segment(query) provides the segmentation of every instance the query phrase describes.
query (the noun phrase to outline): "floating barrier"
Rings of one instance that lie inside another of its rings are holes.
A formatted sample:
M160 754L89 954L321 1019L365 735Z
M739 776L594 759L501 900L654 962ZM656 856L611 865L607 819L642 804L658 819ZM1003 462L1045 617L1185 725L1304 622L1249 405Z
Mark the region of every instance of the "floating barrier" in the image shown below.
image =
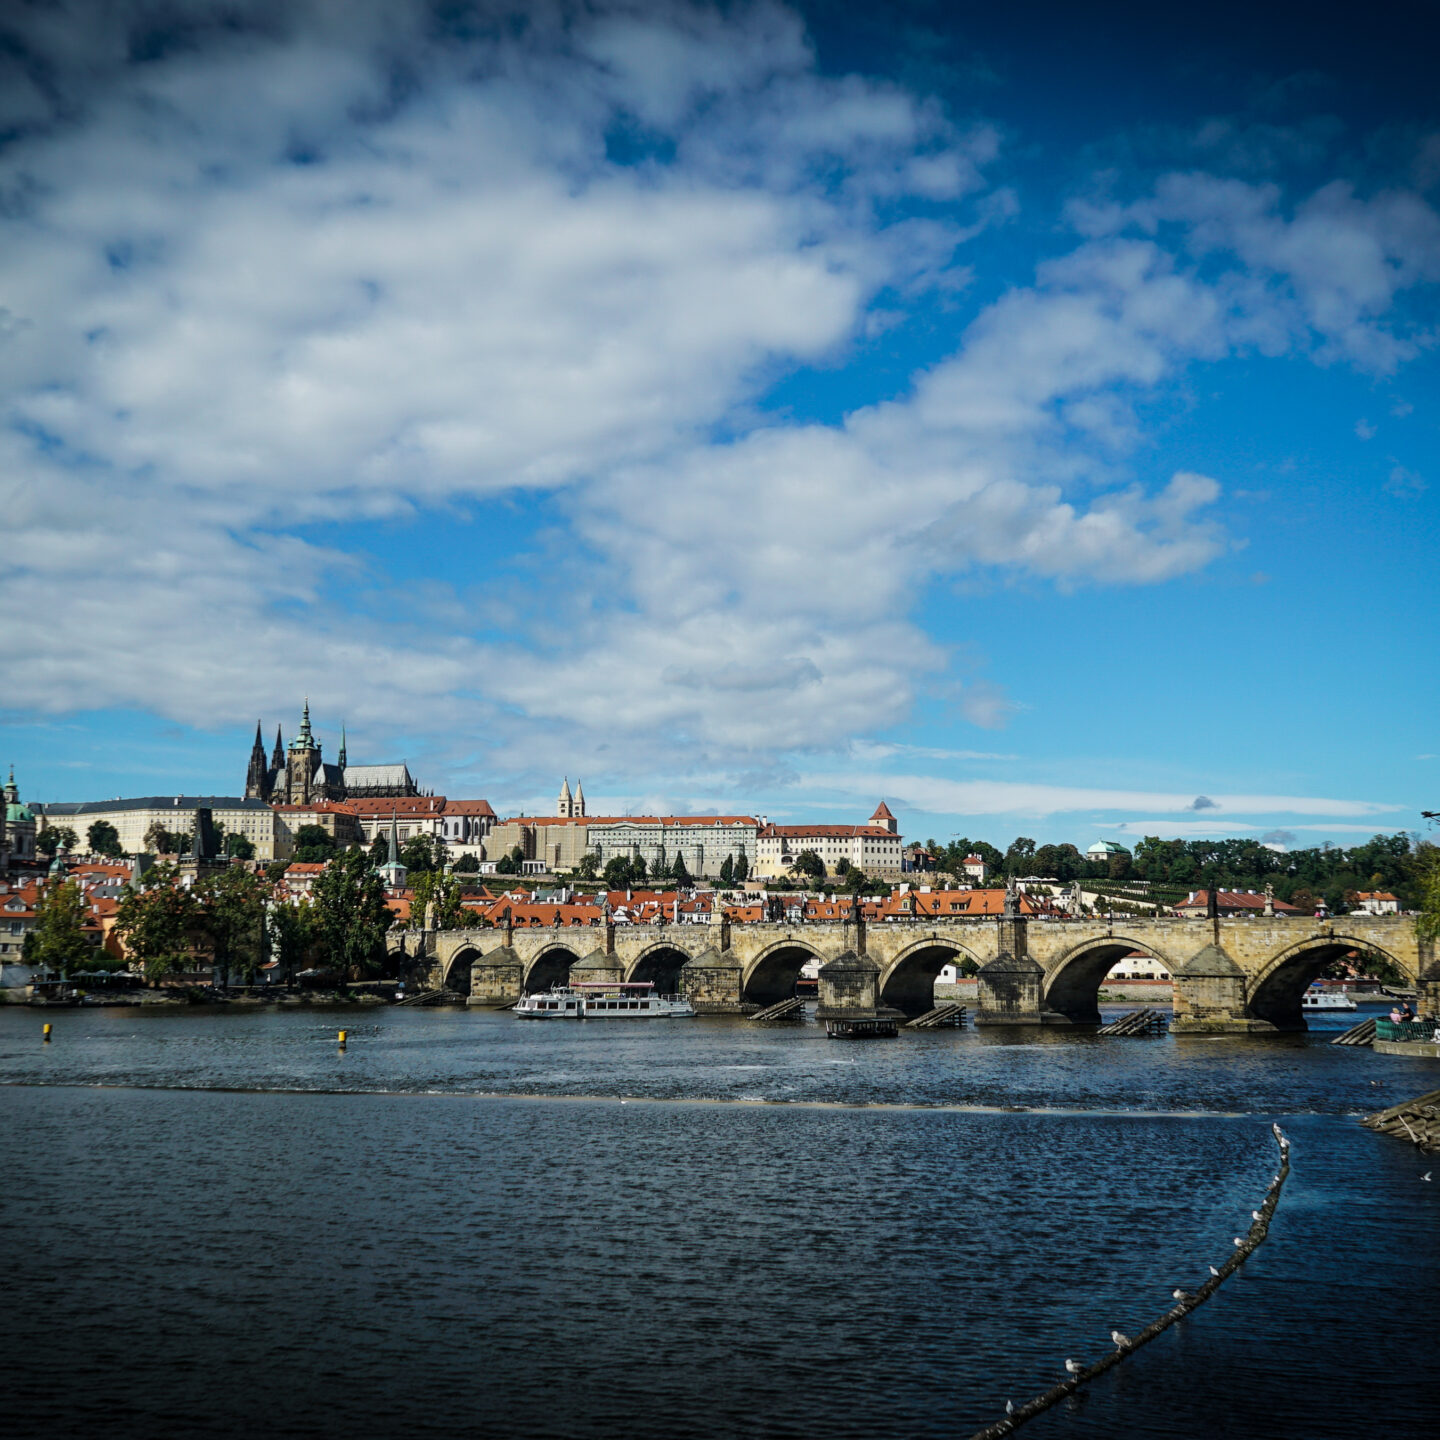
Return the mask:
M1389 1108L1363 1117L1360 1123L1381 1133L1409 1140L1424 1152L1440 1150L1440 1090L1435 1090Z
M1371 1016L1332 1039L1331 1044L1342 1046L1371 1046L1376 1036L1376 1018Z
M1102 1036L1133 1036L1163 1034L1168 1031L1169 1019L1165 1014L1152 1008L1144 1008L1122 1016L1099 1029L1096 1034Z
M905 1028L919 1029L942 1028L963 1028L967 1020L967 1009L965 1005L954 1002L945 1002L926 1013L908 1022Z
M1070 1359L1065 1362L1070 1378L1022 1405L1009 1405L1005 1418L975 1433L970 1440L1000 1440L1124 1360L1140 1346L1147 1344L1210 1298L1229 1276L1239 1269L1266 1237L1290 1170L1289 1152L1290 1143L1277 1124L1273 1127L1282 1163L1244 1238L1236 1238L1234 1249L1221 1266L1210 1266L1210 1278L1193 1292L1176 1291L1177 1305L1132 1337L1111 1331L1116 1350L1090 1366Z

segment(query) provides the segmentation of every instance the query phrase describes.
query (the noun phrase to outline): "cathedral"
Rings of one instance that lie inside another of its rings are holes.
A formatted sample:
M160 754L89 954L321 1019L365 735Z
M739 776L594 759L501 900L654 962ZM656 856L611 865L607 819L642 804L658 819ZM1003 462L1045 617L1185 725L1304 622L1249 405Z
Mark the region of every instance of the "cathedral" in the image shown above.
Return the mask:
M383 797L415 797L421 793L404 764L356 766L348 765L344 728L336 762L324 762L321 745L312 732L307 699L299 732L286 748L278 725L274 747L267 761L259 721L247 771L245 796L275 805L286 804L306 805L323 801L339 801Z

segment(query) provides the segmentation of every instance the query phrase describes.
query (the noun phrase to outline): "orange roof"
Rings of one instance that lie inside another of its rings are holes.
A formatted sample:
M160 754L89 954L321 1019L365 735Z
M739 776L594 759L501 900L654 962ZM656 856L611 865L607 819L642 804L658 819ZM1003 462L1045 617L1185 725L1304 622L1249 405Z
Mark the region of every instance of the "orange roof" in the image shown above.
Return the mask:
M814 836L821 837L876 837L896 839L892 832L882 827L866 825L835 825L819 824L784 826L771 823L759 831L760 836L765 838Z
M993 916L1003 914L1005 891L991 889L985 890L967 889L922 892L913 890L906 892L895 891L878 905L879 919L890 916L925 915ZM1017 898L1019 914L1030 915L1054 912L1056 907L1047 901L1021 893Z
M871 818L872 820L883 819L894 819L896 818L882 799Z
M1398 897L1389 892L1379 891L1375 892L1358 892L1358 899L1362 901L1369 900L1398 903Z
M414 797L375 797L334 802L336 807L362 817L374 817L393 814L397 816L440 815L445 811L447 804L445 797L435 796Z
M1245 892L1234 892L1221 889L1217 895L1217 904L1220 908L1263 910L1265 895ZM1208 890L1195 891L1193 896L1175 906L1176 910L1204 910L1208 908ZM1299 914L1299 909L1292 904L1276 899L1273 906L1277 913Z
M494 816L495 812L488 801L480 799L478 800L447 800L443 802L444 813L451 816L464 815Z
M271 808L277 812L288 813L300 812L305 813L353 813L346 802L316 801L308 804L272 804Z

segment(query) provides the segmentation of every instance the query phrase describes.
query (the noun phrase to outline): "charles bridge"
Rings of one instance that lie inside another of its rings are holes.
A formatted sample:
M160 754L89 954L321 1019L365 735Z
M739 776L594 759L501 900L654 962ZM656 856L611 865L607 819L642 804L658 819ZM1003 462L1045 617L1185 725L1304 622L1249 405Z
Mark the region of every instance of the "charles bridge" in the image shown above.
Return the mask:
M1009 912L1002 917L733 924L721 915L708 924L604 925L396 931L390 937L391 952L432 986L466 994L470 1005L499 1007L558 983L570 981L653 981L661 991L685 993L700 1012L749 1014L790 996L806 962L821 961L821 1001L851 1012L918 1016L933 1007L933 985L943 965L969 960L978 966L977 1024L1098 1024L1098 992L1106 974L1121 957L1137 949L1157 958L1172 975L1176 1034L1305 1029L1300 1000L1305 989L1330 963L1355 951L1381 955L1416 988L1432 1013L1440 1004L1440 973L1431 942L1419 940L1410 917L1353 914L1326 920L1296 917L1031 919Z

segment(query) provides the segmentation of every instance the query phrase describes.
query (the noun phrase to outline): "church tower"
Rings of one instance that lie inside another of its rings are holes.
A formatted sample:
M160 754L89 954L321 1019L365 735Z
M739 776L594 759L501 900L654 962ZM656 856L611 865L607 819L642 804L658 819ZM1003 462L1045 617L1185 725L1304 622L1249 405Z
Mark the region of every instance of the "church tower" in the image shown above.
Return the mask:
M246 798L269 800L270 778L261 733L261 724L257 719L257 727L248 767L244 794Z
M578 780L572 810L572 818L582 818L586 816L585 800L583 790L583 786Z
M557 802L556 816L560 818L571 818L574 813L574 803L568 783L568 776L562 782L562 787Z
M304 706L300 731L289 747L287 769L287 799L290 804L310 804L312 797L312 782L321 762L321 747L312 734L307 699Z

